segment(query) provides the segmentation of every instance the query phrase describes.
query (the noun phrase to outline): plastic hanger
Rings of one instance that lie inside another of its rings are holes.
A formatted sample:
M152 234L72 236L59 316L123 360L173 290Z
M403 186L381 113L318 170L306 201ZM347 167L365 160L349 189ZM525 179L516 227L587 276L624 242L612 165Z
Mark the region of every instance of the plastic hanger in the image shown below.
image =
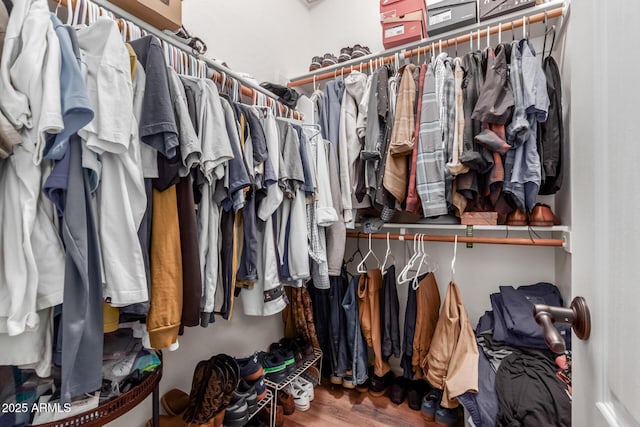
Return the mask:
M502 42L502 22L499 22L498 27L498 44L501 44Z
M547 12L545 10L545 19L544 17L545 31L543 44L542 57L542 62L544 62L546 49L547 39L548 34L551 32L553 33L551 44L549 51L549 55L547 56L551 56L555 43L556 35L556 27L554 24L551 29L548 29L548 27Z
M515 41L514 23L512 20L511 22L511 27L512 41Z
M455 235L454 240L454 253L451 264L451 283L455 283L455 266L457 255L457 249L458 237L459 236Z
M381 268L381 270L383 274L387 272L387 262L389 261L389 257L393 258L393 262L388 266L394 265L396 263L396 259L391 251L390 242L390 234L391 233L387 232L387 239L386 237L387 246L385 255Z
M414 253L407 262L405 266L400 273L397 279L399 284L403 284L408 282L412 279L406 277L408 273L413 267L413 265L417 259L421 256L420 249L419 240L422 239L423 234L415 234L413 242L413 249Z
M487 42L487 49L491 48L490 47L490 26L487 26L486 34Z
M417 268L412 282L412 289L417 290L419 286L419 281L418 279L421 274L422 266L428 267L427 271L433 273L438 270L438 263L433 263L431 257L424 249L424 237L422 243L422 251L423 255Z
M367 272L367 268L365 264L366 260L371 256L375 259L377 263L377 267L375 268L380 268L380 261L376 255L372 248L372 242L371 233L369 233L368 237L369 249L367 253L364 257L363 259L358 265L356 269L357 272L363 274Z

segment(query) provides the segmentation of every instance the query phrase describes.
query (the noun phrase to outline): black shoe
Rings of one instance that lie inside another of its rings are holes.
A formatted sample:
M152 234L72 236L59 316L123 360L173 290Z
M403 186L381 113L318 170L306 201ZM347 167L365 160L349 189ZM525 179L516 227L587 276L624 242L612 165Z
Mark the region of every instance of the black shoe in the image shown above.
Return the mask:
M361 57L368 55L372 54L371 53L368 47L365 47L358 44L357 44L353 46L352 57L353 59Z
M340 54L338 58L338 60L340 63L348 61L352 59L352 55L353 49L349 47L346 47L341 49Z
M390 400L394 403L398 405L403 403L407 395L407 389L409 385L409 380L403 376L397 376L393 381L390 391Z
M245 398L241 398L231 404L226 410L224 418L224 426L229 427L242 427L248 422L249 418L249 409L248 404Z
M278 383L285 380L288 375L287 372L285 360L277 353L261 353L260 355L261 361L266 379L270 381Z
M407 397L408 405L412 410L419 411L421 410L422 401L425 395L430 391L430 387L427 381L421 379L417 380L413 380L409 382L407 392Z
M394 373L391 370L382 377L380 377L374 374L371 378L369 389L369 394L375 397L383 396L388 388L391 386L395 377Z

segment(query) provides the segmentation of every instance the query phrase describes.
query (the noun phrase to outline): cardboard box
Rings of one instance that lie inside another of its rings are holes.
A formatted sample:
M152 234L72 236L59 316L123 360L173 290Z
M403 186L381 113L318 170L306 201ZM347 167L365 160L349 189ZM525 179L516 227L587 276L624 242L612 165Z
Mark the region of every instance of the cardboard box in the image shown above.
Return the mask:
M182 25L182 0L109 0L114 4L153 26L161 30L177 31Z
M479 19L481 22L495 17L507 14L531 7L535 6L537 0L479 0Z
M461 225L497 225L498 216L497 212L464 212L461 216Z
M419 41L427 36L423 33L424 20L415 20L413 21L389 22L382 24L383 30L383 44L386 49L399 46L416 41Z
M426 16L427 12L425 0L380 0L380 19L383 31L383 44L386 49L420 40L427 37Z
M427 27L431 36L469 25L477 23L477 4L476 0L427 0Z

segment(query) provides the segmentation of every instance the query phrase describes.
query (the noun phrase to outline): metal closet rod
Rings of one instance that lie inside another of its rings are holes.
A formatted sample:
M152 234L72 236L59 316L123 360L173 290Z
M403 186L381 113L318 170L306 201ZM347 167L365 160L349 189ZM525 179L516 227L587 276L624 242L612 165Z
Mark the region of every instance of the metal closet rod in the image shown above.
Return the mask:
M211 76L217 83L222 83L223 75L227 76L227 86L231 87L232 84L231 79L235 80L240 83L240 87L241 93L245 96L253 99L256 91L266 95L268 104L275 103L279 106L282 113L289 113L290 109L277 100L278 96L256 84L245 79L230 69L205 57L200 55L185 43L181 42L179 38L170 36L165 33L117 6L105 0L82 0L88 3L93 3L109 11L123 19L132 23L167 43L172 45L188 54L205 63L214 71ZM68 0L54 0L54 2L66 7ZM295 119L302 120L302 115L294 110L293 115ZM73 6L75 7L77 0L71 0Z
M562 239L522 238L506 238L484 237L477 237L457 236L457 241L457 242L462 243L495 244L509 245L528 246L557 247L564 247L564 242ZM429 235L423 234L421 240L435 242L445 242L454 243L456 240L456 236L452 235ZM388 237L390 240L411 241L418 238L419 234L393 234L389 233ZM346 232L348 238L369 238L369 233L357 232ZM387 239L387 233L372 233L370 235L372 239Z
M334 79L338 76L346 75L354 71L361 71L368 70L371 64L375 67L377 63L389 64L396 60L395 54L387 56L383 56L387 53L382 51L381 54L365 56L362 61L353 63L341 68L337 68L332 71L312 76L290 81L288 87L298 87L324 80ZM520 18L513 21L502 23L480 31L480 39L491 35L496 34L500 31L504 32L523 26L523 20L526 20L527 25L534 23L542 22L546 19L552 19L563 15L563 8L559 7L548 11L533 15L527 18ZM403 59L425 54L431 51L431 44L440 45L449 47L468 42L473 38L477 37L478 31L472 31L472 35L466 34L445 40L433 38L427 40L425 45L402 52L395 49Z

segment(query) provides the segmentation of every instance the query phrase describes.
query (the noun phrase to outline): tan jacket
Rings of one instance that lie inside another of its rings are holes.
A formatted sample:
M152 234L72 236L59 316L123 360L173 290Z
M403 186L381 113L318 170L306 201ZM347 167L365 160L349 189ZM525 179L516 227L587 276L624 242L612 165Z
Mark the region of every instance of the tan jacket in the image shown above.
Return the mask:
M478 392L478 360L479 356L475 337L457 285L451 281L448 288L428 354L423 363L423 368L427 381L434 387L444 390L441 405L448 408L454 408L459 405L456 397L467 392Z
M413 74L416 65L408 64L403 72L396 103L396 110L391 139L384 175L383 184L399 203L405 200L409 176L407 156L412 154L414 142L415 118L416 86Z

